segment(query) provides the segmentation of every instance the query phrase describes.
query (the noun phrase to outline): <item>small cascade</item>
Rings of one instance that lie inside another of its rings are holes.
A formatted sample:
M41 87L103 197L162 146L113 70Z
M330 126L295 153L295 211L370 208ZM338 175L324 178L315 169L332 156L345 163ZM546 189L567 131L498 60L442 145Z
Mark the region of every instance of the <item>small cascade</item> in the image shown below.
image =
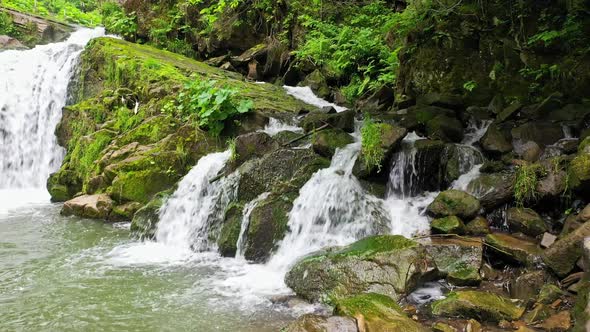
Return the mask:
M244 206L242 214L242 219L239 236L236 245L237 250L236 253L236 258L240 258L244 259L244 253L246 241L246 236L250 221L250 216L255 207L262 201L268 197L270 193L269 192L265 192Z
M400 150L395 153L392 158L392 164L389 176L387 187L388 196L393 196L401 198L413 197L419 194L422 190L425 177L424 170L419 166L425 163L423 159L429 157L419 155L417 150L414 145L415 141L423 138L412 132L406 136L402 142Z
M89 40L104 35L104 29L98 28L93 30L83 29L76 31L64 42L38 46L30 50L0 52L0 149L0 189L20 189L43 188L49 175L58 169L64 155L64 149L58 146L54 131L61 117L61 112L66 103L68 85L74 72L80 53Z
M342 112L348 109L345 107L339 106L333 103L331 103L325 100L320 98L314 94L310 87L303 87L283 86L287 93L302 101L306 103L320 108L325 107L332 107L338 112Z
M290 213L288 223L290 231L280 244L279 248L268 264L276 269L283 270L298 258L308 253L330 246L346 245L360 238L379 233L387 233L389 229L389 221L387 211L383 206L382 201L366 193L359 182L352 174L352 170L360 149L360 143L356 142L338 150L332 160L330 167L316 172L300 191L299 196L293 203L293 208Z
M478 142L483 136L486 132L493 121L491 120L483 120L479 121L474 119L471 119L468 124L462 144L469 146L471 146Z
M156 233L156 240L165 245L202 251L214 249L214 244L209 241L211 233L216 231L215 226L223 217L225 209L235 194L237 181L237 175L233 174L212 183L210 182L223 168L231 155L230 150L223 152L213 153L203 157L180 182L177 189L172 196L161 209L159 215L160 219Z
M279 133L283 131L290 131L300 133L304 132L302 128L282 121L278 119L270 117L268 125L266 125L264 129L260 130L260 132L264 132L271 136L274 136Z

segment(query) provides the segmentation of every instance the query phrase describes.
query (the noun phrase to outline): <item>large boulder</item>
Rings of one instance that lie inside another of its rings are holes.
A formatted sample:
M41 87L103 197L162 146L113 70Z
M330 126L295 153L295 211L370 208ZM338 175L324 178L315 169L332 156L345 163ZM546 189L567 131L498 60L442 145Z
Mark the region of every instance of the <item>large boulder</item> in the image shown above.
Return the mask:
M510 134L507 130L496 124L491 124L484 135L479 141L484 151L494 154L501 154L512 151L512 147Z
M574 190L586 194L590 193L590 153L580 153L572 160L568 169L568 174L569 186Z
M527 235L534 236L532 237L538 236L548 231L548 227L538 213L531 209L527 208L511 208L506 211L506 218L508 225L513 232L521 232Z
M351 110L347 110L339 113L334 113L312 112L306 115L301 122L301 127L307 132L309 132L319 128L327 124L328 125L333 128L338 128L350 133L354 131L354 119L355 113Z
M386 123L379 123L375 126L378 126L379 132L379 139L380 145L379 147L382 151L383 158L379 161L379 165L370 165L367 161L366 157L367 155L365 149L361 149L361 152L355 163L353 171L355 175L361 178L366 178L380 170L385 170L389 164L394 151L397 149L408 132L405 128Z
M326 301L362 293L371 292L381 294L397 299L415 289L419 283L436 275L436 265L424 247L415 241L396 235L384 235L366 238L341 249L333 249L304 258L293 266L286 276L285 283L300 296L311 301Z
M461 122L455 118L442 114L438 115L426 123L426 130L428 137L434 139L439 139L448 142L461 142L464 136L464 129Z
M515 178L514 174L508 173L494 173L490 174L482 174L477 178L471 181L466 190L479 199L482 207L487 211L491 210L501 205L510 201L514 195Z
M535 243L526 239L518 238L502 233L493 233L486 236L484 242L488 250L509 261L524 265L531 266L538 265L541 261L542 249Z
M444 217L435 219L431 222L431 228L433 233L440 234L463 234L465 231L465 226L462 220L455 216L448 216Z
M480 239L474 238L438 238L432 237L430 241L423 243L429 253L434 260L441 275L446 277L448 281L455 285L460 286L474 285L479 283L481 279L479 272L482 262L483 247Z
M577 261L582 257L583 251L583 242L585 238L590 236L590 222L586 222L575 230L558 240L545 251L542 256L543 260L555 273L561 277L566 276L575 266Z
M433 314L437 316L449 317L472 318L487 321L498 322L502 320L512 321L517 320L523 315L525 308L516 304L510 299L490 292L469 290L463 290L461 291L454 291L448 294L445 299L436 301L431 305Z
M528 142L531 141L536 143L542 148L553 144L564 137L563 129L560 124L551 122L531 121L512 129L511 134L514 141Z
M67 216L74 215L86 218L97 219L107 219L112 211L114 204L113 200L107 194L99 194L97 195L85 195L77 197L64 203L61 210L61 214Z
M319 132L313 136L312 141L312 146L314 151L320 155L327 158L331 158L334 154L336 150L354 142L354 140L352 136L340 129L327 129Z
M480 202L473 196L463 191L457 190L446 190L448 191L441 192L428 207L428 212L435 216L439 216L443 217L448 216L457 216L461 218L468 219L475 217L480 209Z
M305 86L309 86L315 94L322 98L326 99L330 94L330 89L327 83L326 78L319 69L317 69L306 76L304 80L299 85Z
M261 157L265 154L273 150L278 149L278 143L271 137L267 134L262 132L254 132L238 136L235 141L235 156L233 161L235 165L240 165L244 162L253 158Z
M0 50L20 50L27 49L27 47L18 40L14 38L4 35L0 35Z
M340 299L335 302L335 314L343 316L355 317L359 331L372 331L393 332L402 331L413 332L428 331L423 326L406 316L401 307L393 300L389 297L380 294L372 293L368 293Z

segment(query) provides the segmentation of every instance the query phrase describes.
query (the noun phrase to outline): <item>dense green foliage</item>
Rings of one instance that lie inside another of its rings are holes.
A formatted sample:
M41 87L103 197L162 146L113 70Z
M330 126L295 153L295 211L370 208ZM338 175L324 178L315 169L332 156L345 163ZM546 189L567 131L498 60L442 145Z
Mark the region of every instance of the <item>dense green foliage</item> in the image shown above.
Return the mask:
M535 199L537 195L537 186L539 179L546 171L541 165L537 164L532 164L528 165L522 165L517 168L516 177L516 181L514 189L514 195L516 202L518 206L522 206L528 201Z
M165 112L179 115L183 117L192 119L202 128L208 129L212 135L218 136L224 128L224 121L237 115L249 112L253 106L253 102L249 100L237 98L238 90L226 87L218 87L216 81L204 81L197 78L194 78L185 84L183 90L178 93L175 103L171 102L164 107Z
M380 170L382 161L384 157L384 151L381 147L382 136L381 133L381 124L375 122L366 114L361 132L362 148L362 158L366 168L370 170L377 168Z
M98 12L98 0L8 0L1 0L0 5L23 12L34 14L59 20L89 26L95 26L101 23L101 18Z

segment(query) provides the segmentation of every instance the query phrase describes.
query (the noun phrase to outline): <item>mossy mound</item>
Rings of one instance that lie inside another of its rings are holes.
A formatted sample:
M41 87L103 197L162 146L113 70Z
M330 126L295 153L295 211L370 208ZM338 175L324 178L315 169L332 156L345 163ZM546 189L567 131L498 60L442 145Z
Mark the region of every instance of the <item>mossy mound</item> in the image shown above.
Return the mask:
M449 293L445 299L435 301L432 305L432 314L439 316L451 317L472 318L497 322L503 320L507 320L511 321L519 319L523 314L525 309L519 306L509 299L505 297L488 292L480 291L464 290L466 291L456 291Z
M461 218L472 218L476 216L480 208L480 202L473 196L465 192L457 190L448 190L439 194L435 199L428 207L428 211L435 216L452 216L454 215Z
M370 293L340 299L335 302L335 314L343 316L355 317L362 330L371 331L381 331L386 332L405 331L409 332L428 331L422 326L405 315L405 314L397 303L389 297L380 294Z

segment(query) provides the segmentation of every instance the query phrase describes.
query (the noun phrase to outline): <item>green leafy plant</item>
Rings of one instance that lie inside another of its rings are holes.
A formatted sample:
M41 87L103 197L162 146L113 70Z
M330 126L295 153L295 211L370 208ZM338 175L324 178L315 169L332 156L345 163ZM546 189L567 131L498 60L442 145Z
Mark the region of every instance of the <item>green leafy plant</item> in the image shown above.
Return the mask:
M231 154L230 157L230 161L236 161L239 157L239 156L236 149L236 138L232 138L234 139L230 139L227 141L228 149L229 149Z
M372 170L376 168L380 171L381 169L381 163L384 157L384 151L381 147L382 135L382 125L373 121L368 115L366 115L363 124L361 131L362 159L366 168Z
M101 10L102 20L105 27L109 32L119 35L128 39L134 40L137 32L137 18L135 12L127 14L116 3L108 2L102 6Z
M475 89L476 89L478 85L477 82L471 80L466 82L463 85L463 87L466 91L471 92Z
M217 82L213 80L204 80L194 77L186 83L183 88L178 94L176 100L165 105L162 112L170 114L172 112L183 117L193 119L199 127L206 129L214 136L218 136L223 129L225 120L229 119L235 116L249 112L253 106L253 101L239 98L237 90L230 88L217 86Z

